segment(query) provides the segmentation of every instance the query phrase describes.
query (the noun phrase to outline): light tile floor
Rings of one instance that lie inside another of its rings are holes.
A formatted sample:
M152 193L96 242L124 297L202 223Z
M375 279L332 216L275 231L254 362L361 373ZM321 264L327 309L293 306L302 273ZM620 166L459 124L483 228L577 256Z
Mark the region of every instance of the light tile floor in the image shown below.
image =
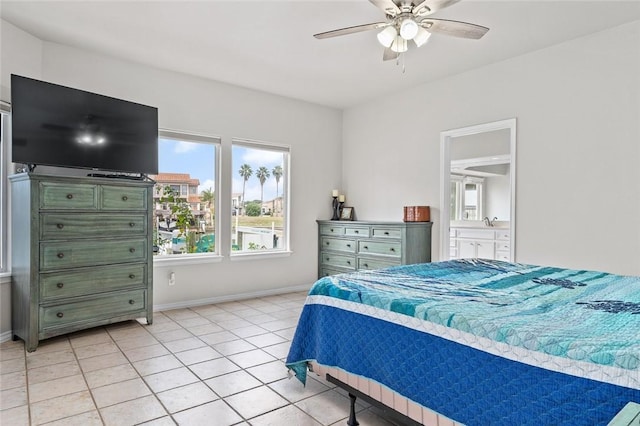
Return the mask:
M23 341L0 343L0 425L29 425L193 425L345 425L348 416L349 400L345 392L319 378L312 378L304 388L296 379L289 379L284 364L306 294L298 292L288 294L154 313L154 323L149 327L133 320L42 341L36 352L25 353ZM380 417L375 408L359 403L357 407L360 426L393 425Z

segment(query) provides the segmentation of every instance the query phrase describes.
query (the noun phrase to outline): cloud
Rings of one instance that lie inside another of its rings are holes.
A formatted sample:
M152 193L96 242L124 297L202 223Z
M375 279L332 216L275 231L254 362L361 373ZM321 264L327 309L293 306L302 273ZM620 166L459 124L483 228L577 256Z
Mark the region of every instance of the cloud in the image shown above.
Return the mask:
M175 145L174 152L174 153L181 154L190 152L198 148L198 144L184 141L177 141Z
M253 166L254 164L258 165L254 168L256 169L261 166L265 166L271 170L272 167L276 165L282 165L283 159L283 153L264 150L247 149L242 157L243 163L247 163Z
M198 194L200 194L205 190L210 189L215 192L215 181L210 179L209 179L202 182L201 182L198 188Z

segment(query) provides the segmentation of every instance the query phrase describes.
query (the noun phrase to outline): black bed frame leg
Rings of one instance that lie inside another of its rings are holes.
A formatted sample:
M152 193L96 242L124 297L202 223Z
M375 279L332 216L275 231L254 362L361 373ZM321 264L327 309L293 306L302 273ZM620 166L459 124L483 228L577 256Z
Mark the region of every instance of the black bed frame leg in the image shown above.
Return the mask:
M349 419L347 423L348 426L357 426L360 424L359 423L356 419L355 406L356 400L356 396L350 393L349 392L350 402L350 414Z

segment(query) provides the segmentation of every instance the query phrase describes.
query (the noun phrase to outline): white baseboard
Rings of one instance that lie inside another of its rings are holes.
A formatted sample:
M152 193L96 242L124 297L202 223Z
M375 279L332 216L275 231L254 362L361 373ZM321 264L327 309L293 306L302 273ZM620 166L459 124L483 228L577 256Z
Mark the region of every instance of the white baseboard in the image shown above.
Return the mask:
M288 287L253 292L219 296L205 299L201 299L158 305L154 304L153 311L163 311L175 309L179 309L212 304L249 299L254 298L271 296L289 293L299 291L308 291L311 287L311 285L302 285L298 286Z
M7 331L2 333L0 333L0 342L3 342L11 340L12 336L12 330Z
M283 294L300 291L308 291L312 285L301 285L299 286L288 287L282 288L265 290L261 291L220 296L205 299L201 299L158 305L154 304L153 311L163 311L175 309L179 309L212 304L249 299ZM10 340L12 337L12 330L0 333L0 342L4 342Z

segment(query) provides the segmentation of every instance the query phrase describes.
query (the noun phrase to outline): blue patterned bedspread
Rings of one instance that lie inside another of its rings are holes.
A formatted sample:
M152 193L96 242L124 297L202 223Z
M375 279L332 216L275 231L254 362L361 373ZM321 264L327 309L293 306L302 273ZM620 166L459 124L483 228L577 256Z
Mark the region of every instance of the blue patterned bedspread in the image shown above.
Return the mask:
M602 419L610 419L629 399L640 403L640 278L583 270L575 270L474 259L466 259L404 266L325 277L316 282L310 291L286 364L304 382L306 361L313 360L368 377L404 394L413 400L460 421L481 424L489 419L474 415L468 399L481 400L484 393L500 392L490 378L484 388L476 383L484 377L471 378L474 374L489 375L497 367L484 365L495 358L505 358L504 368L512 368L524 377L533 374L526 385L531 390L522 390L523 383L516 381L498 397L503 399L516 398L521 402L508 401L506 407L522 406L522 398L536 398L541 407L524 410L534 423L545 419L543 397L535 393L559 393L558 384L569 387L572 400L567 402L566 410L574 410L577 417L597 407ZM426 357L439 357L445 362L461 353L468 360L456 361L455 386L474 387L469 395L462 395L449 406L453 397L440 398L431 394L446 391L448 378L439 382L428 375L445 374L434 366L410 367ZM366 334L366 340L353 338L362 346L378 338L386 345L395 345L389 336L377 336L383 331L413 340L422 335L428 336L430 343L418 357L407 350L397 348L381 358L371 361L380 353L386 353L381 343L373 345L365 358L363 348L352 348L349 338L338 334ZM391 376L424 373L426 377L410 377L404 382ZM546 418L562 425L567 419L556 413L556 417ZM558 402L551 399L546 403L561 406L567 398L560 396ZM579 401L581 392L589 392L589 400ZM380 373L376 363L384 364L385 373ZM346 323L354 324L357 329L349 331ZM398 359L398 352L403 352L407 360ZM498 381L505 381L505 374L499 374ZM479 410L491 411L484 407L474 407ZM448 350L440 356L434 352ZM414 389L416 380L422 384Z

